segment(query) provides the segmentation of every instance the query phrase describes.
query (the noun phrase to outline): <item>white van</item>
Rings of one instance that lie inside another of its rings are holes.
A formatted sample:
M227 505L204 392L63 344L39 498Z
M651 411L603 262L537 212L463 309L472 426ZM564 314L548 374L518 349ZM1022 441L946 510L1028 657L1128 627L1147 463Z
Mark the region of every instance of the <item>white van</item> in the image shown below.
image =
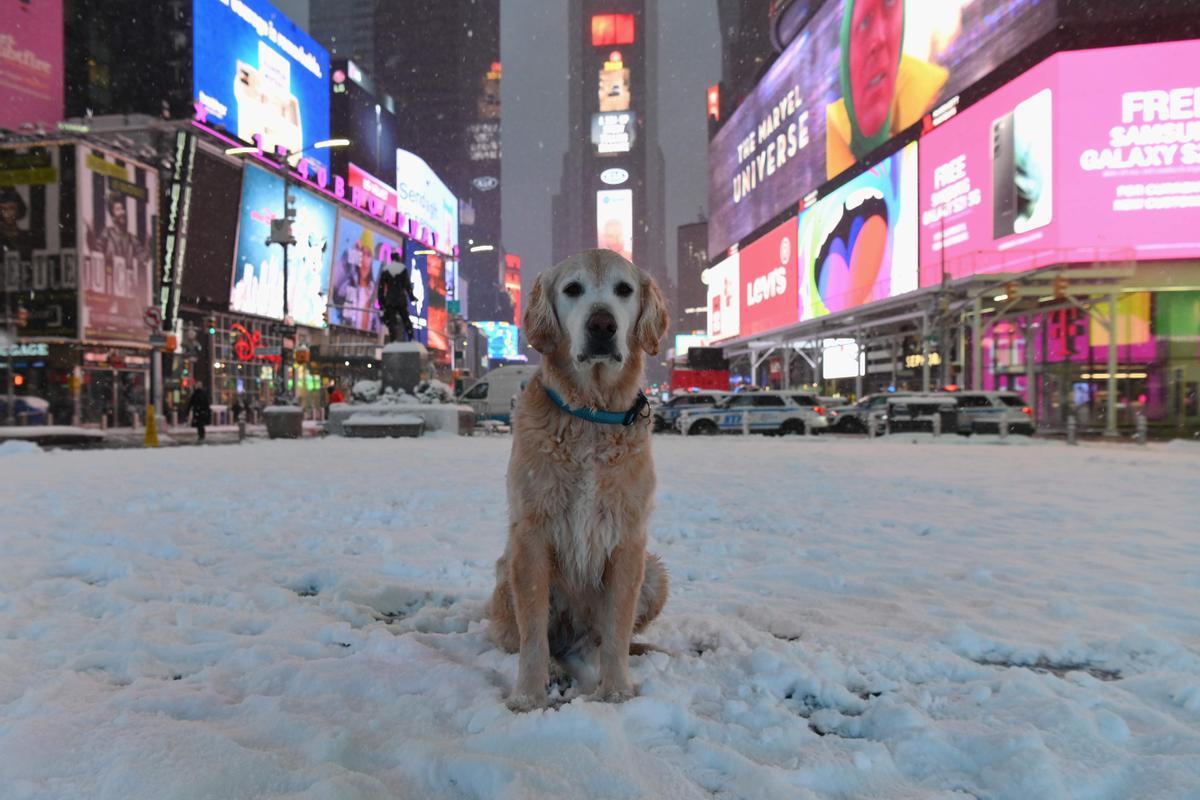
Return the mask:
M476 421L495 420L511 424L511 415L518 397L538 368L531 365L509 365L492 370L472 384L457 398L459 403L470 405L475 410Z

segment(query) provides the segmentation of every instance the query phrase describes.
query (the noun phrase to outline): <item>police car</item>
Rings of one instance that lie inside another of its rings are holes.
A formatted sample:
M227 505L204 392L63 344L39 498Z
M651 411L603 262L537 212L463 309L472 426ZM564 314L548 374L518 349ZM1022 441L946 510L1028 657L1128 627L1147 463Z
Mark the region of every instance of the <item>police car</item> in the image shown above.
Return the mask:
M692 410L707 409L731 396L731 392L725 391L706 390L676 394L653 409L654 431L674 430L676 421L684 410Z
M675 424L675 428L686 435L714 435L720 433L741 433L744 418L751 432L778 435L796 435L823 430L829 425L816 395L802 392L780 391L763 391L736 394L709 409L683 410Z
M1033 435L1035 431L1033 412L1019 393L1011 391L961 391L951 394L957 404L959 432L965 434L982 433L993 434L999 432L1001 421L1005 423L1009 433Z

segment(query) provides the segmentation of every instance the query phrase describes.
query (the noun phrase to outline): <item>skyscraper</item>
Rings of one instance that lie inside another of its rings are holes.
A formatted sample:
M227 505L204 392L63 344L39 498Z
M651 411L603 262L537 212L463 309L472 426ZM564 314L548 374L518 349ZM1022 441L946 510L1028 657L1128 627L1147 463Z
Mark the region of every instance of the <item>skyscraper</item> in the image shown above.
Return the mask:
M655 277L666 290L669 282L665 254L664 169L657 128L657 4L643 0L570 0L568 30L568 116L570 127L568 152L564 155L561 188L553 200L553 255L556 262L580 250L604 246L622 253Z

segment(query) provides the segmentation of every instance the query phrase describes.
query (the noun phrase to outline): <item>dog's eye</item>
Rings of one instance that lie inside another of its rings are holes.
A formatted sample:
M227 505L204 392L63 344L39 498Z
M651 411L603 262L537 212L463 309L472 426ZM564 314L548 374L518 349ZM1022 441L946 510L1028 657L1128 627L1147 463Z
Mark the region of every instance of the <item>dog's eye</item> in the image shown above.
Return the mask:
M621 282L616 285L615 290L616 295L623 298L631 296L634 291L634 287L630 284L626 282Z
M583 286L578 282L572 281L574 282L569 283L564 287L563 292L566 296L573 298L579 297L584 291Z

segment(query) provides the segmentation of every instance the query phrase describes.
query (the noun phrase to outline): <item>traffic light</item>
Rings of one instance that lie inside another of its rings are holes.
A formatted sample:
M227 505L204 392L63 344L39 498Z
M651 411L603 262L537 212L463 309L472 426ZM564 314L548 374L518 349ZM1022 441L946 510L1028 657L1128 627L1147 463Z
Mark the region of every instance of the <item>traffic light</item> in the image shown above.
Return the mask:
M1053 295L1056 300L1064 300L1067 296L1069 284L1067 276L1061 274L1054 276L1053 285Z
M164 351L168 353L174 353L178 346L177 337L173 334L167 334L165 338Z
M210 336L215 335L217 330L216 326L216 322L215 318L209 318L208 323L208 333Z

